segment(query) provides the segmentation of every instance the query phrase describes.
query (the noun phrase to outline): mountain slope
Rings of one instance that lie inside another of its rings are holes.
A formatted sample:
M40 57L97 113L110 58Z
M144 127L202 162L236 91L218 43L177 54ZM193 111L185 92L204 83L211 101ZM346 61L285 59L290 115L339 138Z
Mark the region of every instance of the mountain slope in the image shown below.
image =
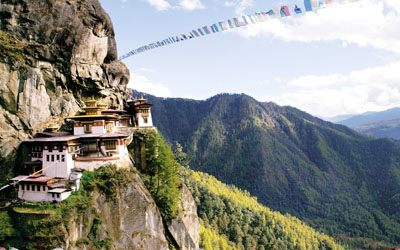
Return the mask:
M256 198L249 196L248 192L244 192L233 186L229 186L220 182L210 175L190 170L185 171L185 179L187 184L194 196L199 213L206 229L214 231L228 239L235 248L242 249L344 249L334 242L332 238L317 232L297 219L289 215L283 215L259 204ZM222 249L215 246L217 244L208 244L207 237L203 235L201 239L200 246L207 250Z
M284 213L287 212L300 218L319 230L335 235L345 233L352 237L365 237L389 242L400 243L400 214L398 209L400 202L400 144L386 139L377 140L360 134L346 127L326 122L294 108L282 107L272 103L260 103L247 95L230 95L224 94L202 101L179 99L161 99L148 96L155 105L153 109L154 122L170 142L179 141L192 157L191 168L212 174L225 183L232 184L247 190L258 198L261 203Z
M400 119L400 108L394 108L379 112L367 112L363 114L357 115L355 115L347 119L340 121L337 122L337 123L351 127L354 127L366 124L375 123L383 121L388 120Z
M397 120L388 120L375 123L365 124L354 127L354 129L362 133L373 136L377 138L384 138L386 137L396 139L400 139L400 119L395 119Z

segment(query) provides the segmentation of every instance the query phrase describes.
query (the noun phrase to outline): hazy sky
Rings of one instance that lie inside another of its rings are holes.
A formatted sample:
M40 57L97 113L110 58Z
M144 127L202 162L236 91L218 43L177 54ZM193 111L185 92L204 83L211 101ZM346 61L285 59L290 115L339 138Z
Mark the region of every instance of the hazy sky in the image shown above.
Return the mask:
M193 39L152 50L123 60L130 70L131 74L130 87L159 96L205 99L219 93L245 93L261 101L272 101L282 105L291 105L315 115L327 117L343 114L382 110L400 106L400 0L361 0L360 2L343 4L293 17L278 19ZM275 6L299 4L303 8L302 1L296 0L280 1L271 0L99 0L111 17L114 25L119 56L143 45L161 40L243 14L250 14L260 11L267 11Z

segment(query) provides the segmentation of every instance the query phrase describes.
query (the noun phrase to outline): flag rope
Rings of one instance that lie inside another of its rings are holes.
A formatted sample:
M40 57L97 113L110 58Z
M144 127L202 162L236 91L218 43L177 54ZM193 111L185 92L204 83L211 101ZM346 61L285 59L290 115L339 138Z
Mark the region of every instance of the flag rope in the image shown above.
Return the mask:
M296 4L292 6L285 5L273 8L266 12L257 12L253 14L228 19L228 20L218 22L211 25L202 27L180 35L172 36L161 41L159 41L142 46L127 53L118 58L119 60L123 60L134 55L138 54L157 48L163 47L172 44L211 34L225 31L270 20L285 17L297 15L311 11L316 11L328 7L337 3L351 3L361 0L304 0L304 6L298 6L301 4Z

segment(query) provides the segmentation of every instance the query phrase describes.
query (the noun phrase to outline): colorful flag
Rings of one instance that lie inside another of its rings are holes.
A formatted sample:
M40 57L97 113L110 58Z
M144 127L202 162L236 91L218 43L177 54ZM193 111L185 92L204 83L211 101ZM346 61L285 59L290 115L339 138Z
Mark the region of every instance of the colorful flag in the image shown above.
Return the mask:
M238 24L237 18L234 18L232 19L234 24L236 27L240 27L239 22Z
M198 37L201 35L195 30L191 31Z
M289 8L286 6L282 6L280 12L280 13L282 17L289 16L290 16Z
M311 0L304 0L304 2L305 8L307 12L309 11L313 11L312 10Z
M218 31L218 29L217 29L215 24L214 24L210 26L213 33L217 33Z
M296 14L301 14L302 12L301 8L299 8L296 4L294 10Z
M244 21L245 25L248 25L249 23L246 17L247 16L242 16L242 18ZM251 21L250 20L250 22L251 22Z
M222 23L224 27L225 30L228 30L229 29L229 25L227 21L222 21Z
M319 0L311 0L312 9L314 10L318 10L319 6Z
M218 23L221 30L222 31L224 31L225 30L222 22L220 22Z
M186 35L184 34L180 35L186 40L188 39Z
M276 18L280 18L281 17L280 12L280 8L279 7L275 7L274 9L273 7L273 11L274 13Z
M258 23L259 21L256 15L254 14L249 15L251 16L255 23Z
M267 13L270 17L271 18L275 17L275 14L273 10L272 9L267 12Z
M209 26L204 26L203 28L207 34L211 34L211 32L208 27Z
M228 22L230 28L233 29L234 27L232 21L230 19L226 21Z
M251 15L248 15L247 17L251 22L252 23L254 24L255 22L253 19Z
M198 29L199 33L203 36L204 36L204 34L202 30L203 29Z
M262 22L265 21L261 15L260 13L255 13L256 19L257 17L258 22Z

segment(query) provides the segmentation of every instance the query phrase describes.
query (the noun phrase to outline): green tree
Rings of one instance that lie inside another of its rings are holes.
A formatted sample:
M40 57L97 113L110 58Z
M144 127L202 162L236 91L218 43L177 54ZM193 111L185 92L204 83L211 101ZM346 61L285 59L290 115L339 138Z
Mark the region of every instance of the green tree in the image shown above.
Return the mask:
M178 174L178 164L170 147L161 135L155 131L150 131L145 138L146 148L145 146L146 154L146 165L147 167L142 175L145 184L155 201L163 217L167 222L176 217L178 210L179 195L181 183Z

